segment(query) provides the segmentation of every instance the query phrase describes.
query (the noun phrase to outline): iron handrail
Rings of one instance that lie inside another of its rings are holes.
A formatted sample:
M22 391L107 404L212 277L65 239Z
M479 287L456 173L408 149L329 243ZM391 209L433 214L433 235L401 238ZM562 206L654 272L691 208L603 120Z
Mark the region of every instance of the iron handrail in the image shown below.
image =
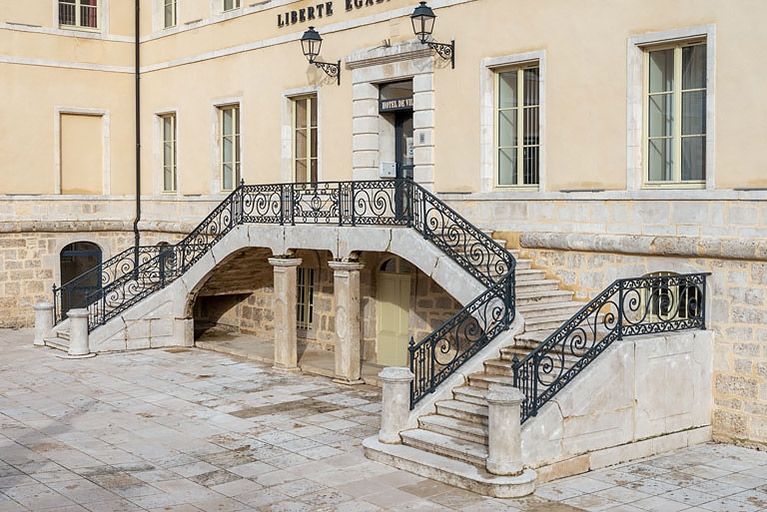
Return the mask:
M133 272L138 261L139 265L159 252L160 246L139 246L138 249L134 246L126 249L105 261L87 270L60 286L53 285L54 325L66 318L65 304L70 306L73 293L79 290L90 290L94 288L92 283L96 283L95 287L99 288L126 273Z
M488 289L418 344L410 344L410 365L417 377L411 390L411 406L436 387L462 364L509 326L514 317L514 278L515 260L509 252L426 189L409 179L247 185L243 183L228 196L188 235L175 245L152 247L143 261L119 275L115 274L96 291L86 296L90 331L102 325L152 293L168 285L206 254L210 248L237 225L253 223L286 225L307 224L349 226L369 225L411 227L432 243ZM133 249L129 249L120 254L130 254ZM423 363L432 360L427 369Z
M511 325L515 315L514 291L515 283L515 275L512 271L465 306L424 339L417 343L411 338L409 346L409 367L415 378L411 384L410 408L413 409L417 402L433 391L462 365Z
M521 360L514 356L513 363L513 385L521 390L525 396L521 408L521 422L537 414L541 407L550 400L582 371L601 353L615 341L628 336L667 332L696 328L705 329L705 305L707 273L650 276L616 280L549 336L536 348Z

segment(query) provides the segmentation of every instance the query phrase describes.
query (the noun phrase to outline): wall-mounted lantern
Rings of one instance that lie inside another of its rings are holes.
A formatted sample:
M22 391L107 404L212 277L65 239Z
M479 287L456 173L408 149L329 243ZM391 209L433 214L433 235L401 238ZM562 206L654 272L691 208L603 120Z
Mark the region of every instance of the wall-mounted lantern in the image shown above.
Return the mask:
M426 1L421 1L419 6L416 7L411 17L414 34L418 37L421 43L428 45L431 49L435 50L438 55L444 59L449 59L454 70L455 64L455 41L453 38L450 44L440 43L428 40L433 31L436 16L431 8L426 5Z
M301 38L301 45L303 54L307 58L309 63L313 64L324 71L328 76L337 78L338 85L340 85L340 77L341 63L340 59L335 63L331 63L316 61L315 58L319 55L322 43L322 39L319 33L311 25Z

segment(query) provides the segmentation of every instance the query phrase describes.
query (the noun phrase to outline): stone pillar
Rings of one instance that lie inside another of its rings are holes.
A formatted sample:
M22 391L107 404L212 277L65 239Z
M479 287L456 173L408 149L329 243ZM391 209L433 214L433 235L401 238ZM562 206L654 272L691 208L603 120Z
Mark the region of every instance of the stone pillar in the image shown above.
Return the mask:
M361 376L361 339L360 316L360 271L365 265L355 262L345 262L331 261L327 263L334 272L334 291L336 335L335 350L335 381L350 384L362 383Z
M70 309L67 314L70 320L70 344L67 356L69 358L83 358L96 356L90 352L89 345L88 318L89 314L87 309L80 308L78 309Z
M407 422L410 411L410 384L414 378L413 373L407 367L386 367L379 374L383 384L382 399L381 426L379 433L379 441L388 444L398 444L402 442L399 433L407 428Z
M512 476L522 474L523 466L521 458L521 438L520 407L525 395L517 388L498 384L491 384L487 395L488 409L488 457L486 463L486 470L492 474Z
M33 344L37 346L42 346L45 344L44 337L53 327L53 314L54 304L47 302L41 302L34 305L35 319L34 329L35 335Z
M274 276L274 299L273 303L274 313L274 364L273 368L283 370L294 371L298 370L297 361L297 336L296 332L297 312L297 268L303 261L299 258L268 258L269 263L273 266Z

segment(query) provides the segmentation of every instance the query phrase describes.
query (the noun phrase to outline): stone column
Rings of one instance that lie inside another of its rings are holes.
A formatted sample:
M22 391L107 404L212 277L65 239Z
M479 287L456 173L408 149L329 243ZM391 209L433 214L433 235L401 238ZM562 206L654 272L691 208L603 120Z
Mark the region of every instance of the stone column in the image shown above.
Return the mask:
M88 310L83 308L70 309L67 314L70 321L70 345L66 358L84 358L96 356L91 353L89 347L88 316L89 316Z
M407 422L410 411L410 384L414 378L413 373L407 367L386 367L379 374L383 384L382 399L381 426L379 433L379 441L388 444L398 444L402 442L399 433L407 428Z
M520 407L525 395L517 388L498 384L491 384L487 395L488 409L488 457L486 463L486 470L492 474L512 476L522 474L523 466L521 458L521 438Z
M299 258L278 257L267 259L273 267L274 275L274 299L273 303L274 313L274 364L273 368L283 370L294 371L298 370L297 361L297 337L296 333L297 311L297 268L303 261Z
M336 335L335 350L335 380L342 383L353 384L362 383L361 376L361 339L360 316L360 271L365 265L355 262L347 262L331 261L327 263L334 272L334 291Z
M34 305L35 319L34 329L35 335L33 344L37 346L42 346L45 344L44 337L53 327L53 314L54 304L47 302L41 302Z

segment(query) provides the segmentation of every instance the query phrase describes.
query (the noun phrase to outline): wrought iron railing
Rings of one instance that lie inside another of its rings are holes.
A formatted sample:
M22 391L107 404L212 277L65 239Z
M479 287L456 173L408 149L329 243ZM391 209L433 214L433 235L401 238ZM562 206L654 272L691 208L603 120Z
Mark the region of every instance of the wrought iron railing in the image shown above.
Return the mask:
M433 391L462 365L502 332L508 328L514 318L514 273L510 272L499 281L493 285L424 339L417 343L411 338L409 349L409 360L410 368L415 377L411 385L411 410L419 400Z
M615 341L630 336L675 331L694 328L705 329L706 273L699 274L659 275L617 280L586 305L535 349L520 361L515 355L513 366L514 386L520 389L526 398L522 402L521 419L522 423L536 414L546 402L550 400L601 353Z
M123 251L106 261L86 271L58 287L54 284L53 288L54 322L58 323L66 318L67 310L76 307L87 307L86 292L91 292L117 279L124 274L133 272L137 265L144 263L159 253L160 246L134 246Z
M414 229L435 245L488 289L421 342L410 346L411 366L416 376L411 392L411 406L433 390L461 365L510 325L514 317L514 259L510 253L427 190L409 179L251 185L242 184L217 206L190 234L177 244L142 248L138 258L133 247L91 271L100 277L101 287L86 296L90 330L105 323L149 295L171 283L201 258L236 225L248 223L290 225L301 224L402 226ZM71 281L54 291L58 296L71 286ZM60 310L55 321L63 320L65 312Z

